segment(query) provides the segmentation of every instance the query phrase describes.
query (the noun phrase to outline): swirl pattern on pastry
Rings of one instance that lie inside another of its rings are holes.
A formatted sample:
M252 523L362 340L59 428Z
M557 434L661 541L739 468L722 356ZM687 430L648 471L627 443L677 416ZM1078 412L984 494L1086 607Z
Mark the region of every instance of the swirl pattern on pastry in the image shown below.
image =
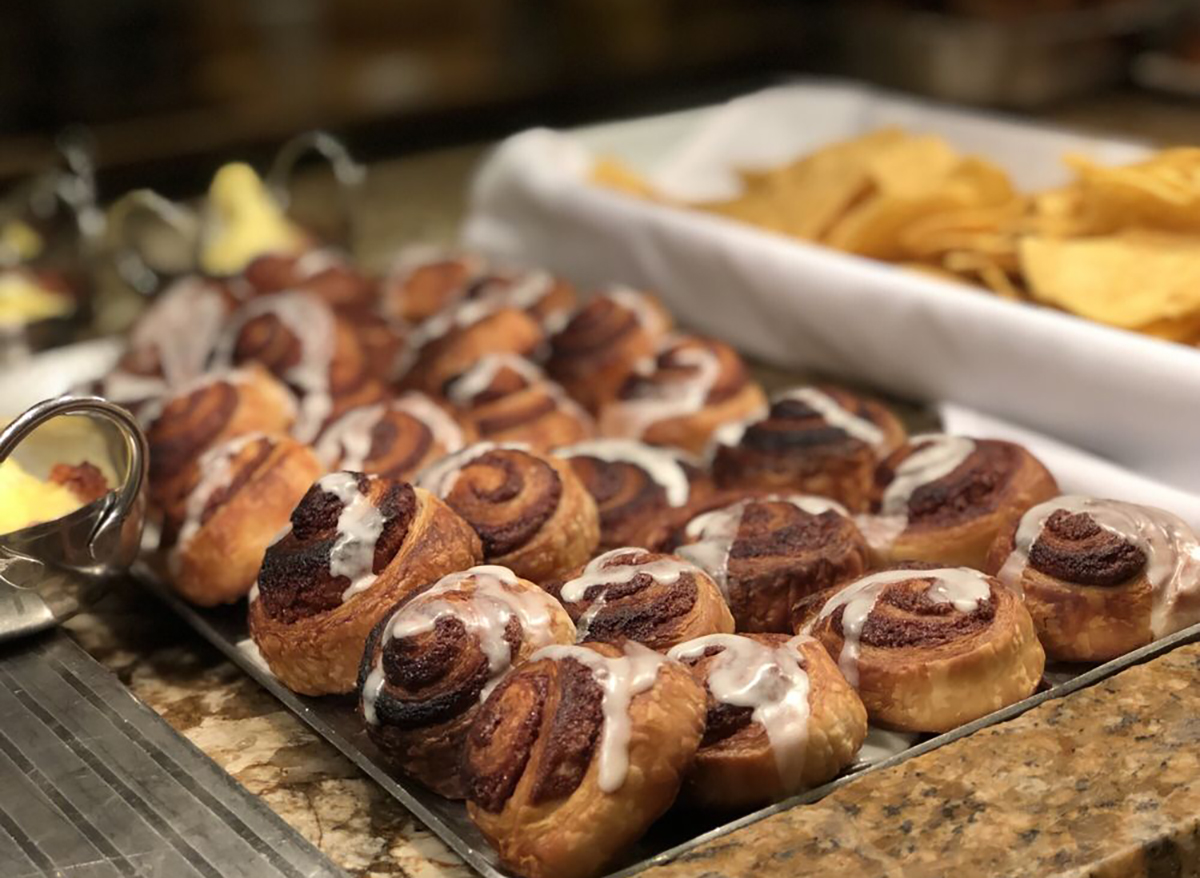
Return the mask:
M739 631L790 632L792 605L809 595L859 576L867 569L868 552L865 541L844 508L830 499L801 495L772 495L744 500L698 515L685 526L677 554L707 571L727 598Z
M566 459L596 502L600 517L602 549L637 546L656 550L663 547L674 530L692 517L689 511L704 503L712 493L712 485L697 459L677 450L648 445L635 440L595 439L556 449L553 455Z
M695 454L703 453L717 428L732 422L741 421L765 410L766 399L761 387L751 381L743 361L731 347L714 339L698 337L676 337L665 341L655 358L641 361L621 387L616 399L604 406L599 415L600 433L605 436L640 439L651 444L675 446Z
M456 253L425 245L415 245L403 249L395 258L381 281L381 297L384 313L412 325L421 323L455 304L465 297L468 289L485 272L486 266L484 259L474 255Z
M580 441L594 435L594 425L590 416L572 400L534 364L513 354L492 354L481 358L465 372L451 380L445 388L445 396L474 428L481 439L499 442L524 442L540 454L554 447Z
M856 513L868 509L877 463L903 443L906 434L899 420L883 406L840 389L825 387L798 387L775 396L765 417L745 423L733 423L715 432L714 477L720 486L779 491L794 491L831 497Z
M722 809L751 807L779 800L829 780L852 762L867 733L867 710L818 641L802 635L758 634L753 635L713 634L672 647L668 655L689 667L708 692L708 711L705 735L685 787L685 797L698 804Z
M180 503L179 519L173 523L178 530L167 558L172 586L192 602L208 606L235 601L251 590L265 549L314 478L321 473L321 465L310 449L286 437L252 433L237 436L214 446L199 456L196 468L198 480Z
M824 644L849 682L857 689L873 722L906 731L940 732L951 729L1033 694L1040 680L1045 660L1029 614L1018 595L989 576L970 568L893 569L868 575L833 592L822 605L818 595L798 607L797 622Z
M917 435L881 463L876 473L872 515L860 516L859 523L880 565L909 560L981 568L991 544L1002 527L1034 505L1059 494L1055 481L1040 461L1019 445L1002 441L933 434Z
M1200 621L1200 544L1194 531L1180 518L1163 510L1124 502L1069 494L1035 506L998 537L989 555L988 566L1002 583L1022 593L1049 656L1069 661L1105 661Z
M328 248L314 248L298 255L280 252L266 254L256 258L244 269L242 277L258 295L292 291L312 293L336 309L350 312L369 310L375 305L375 285L349 264L341 253Z
M531 878L583 878L594 875L637 838L673 801L702 736L705 708L704 692L683 666L634 642L620 648L607 644L545 647L506 676L490 695L470 728L463 761L469 815L497 851L504 866Z
M651 296L626 287L611 287L591 298L550 341L551 351L547 366L548 373L588 410L597 414L602 406L613 399L638 362L654 354L658 344L670 330L672 323L669 313Z
M317 480L292 512L290 522L267 549L256 585L250 596L250 633L274 674L292 690L306 694L344 693L354 690L365 641L371 629L397 602L454 571L472 566L482 558L479 541L468 525L430 494L401 481L341 470Z
M359 675L360 705L370 736L399 768L442 795L461 799L465 794L460 775L461 749L470 725L482 702L509 669L545 645L575 642L575 628L568 615L549 594L503 567L481 566L447 575L430 588L404 601L393 613L378 624L369 637Z
M518 575L538 583L560 577L590 558L599 541L599 522L594 502L565 461L540 457L521 445L479 442L432 465L421 473L417 483L441 498L476 530L482 540L485 560L511 568Z
M565 325L575 307L576 295L573 285L542 270L522 271L493 271L476 279L467 294L468 298L493 302L522 310L541 323L548 333L556 332Z
M719 590L706 573L694 565L672 556L648 552L637 548L618 548L596 557L565 581L548 585L547 590L558 598L577 625L577 637L580 642L599 641L619 644L632 639L660 652L701 635L733 632L734 620Z
M316 451L329 469L346 469L376 474L397 479L411 479L424 467L445 456L461 450L474 433L463 427L445 408L420 392L410 392L390 401L349 411L329 426L317 443Z

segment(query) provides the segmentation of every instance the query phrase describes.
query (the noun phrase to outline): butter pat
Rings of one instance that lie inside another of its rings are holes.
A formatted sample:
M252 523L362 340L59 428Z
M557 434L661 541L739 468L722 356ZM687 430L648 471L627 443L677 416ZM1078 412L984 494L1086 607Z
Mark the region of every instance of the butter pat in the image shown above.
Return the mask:
M0 464L0 534L8 533L38 523L57 519L74 511L82 505L80 501L67 487L39 479L27 472L12 458Z
M306 247L306 238L302 231L288 220L279 204L274 200L262 181L251 167L243 163L232 163L224 166L217 172L210 187L200 259L202 268L209 274L223 276L237 274L256 258L269 253L298 253Z

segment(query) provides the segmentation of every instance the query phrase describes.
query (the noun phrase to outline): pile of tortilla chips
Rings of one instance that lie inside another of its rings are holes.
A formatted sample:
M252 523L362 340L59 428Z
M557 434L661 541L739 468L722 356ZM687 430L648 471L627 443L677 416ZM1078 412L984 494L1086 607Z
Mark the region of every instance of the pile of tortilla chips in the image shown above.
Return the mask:
M1200 343L1200 149L1168 149L1129 167L1102 167L1076 155L1065 158L1076 178L1064 188L1033 194L1017 192L1003 169L979 157L961 154L940 138L888 128L825 147L780 168L739 172L743 193L731 200L680 205L728 216L783 234L989 289L1004 298L1040 302L1102 323L1189 343ZM595 182L645 198L671 202L645 180L615 160L603 159L594 167Z

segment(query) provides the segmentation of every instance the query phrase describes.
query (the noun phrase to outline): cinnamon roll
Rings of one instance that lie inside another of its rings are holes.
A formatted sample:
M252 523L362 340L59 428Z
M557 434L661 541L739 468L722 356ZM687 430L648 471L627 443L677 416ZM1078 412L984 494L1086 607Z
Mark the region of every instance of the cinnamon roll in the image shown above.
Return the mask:
M713 474L718 486L771 491L792 491L831 497L855 513L868 510L877 463L904 443L906 430L895 415L878 403L832 387L798 387L774 396L766 416L746 423L734 423L716 431Z
M412 325L419 324L462 300L471 286L486 270L486 262L476 255L450 253L439 248L422 245L416 245L401 250L381 279L381 299L384 313Z
M520 309L538 321L548 333L556 332L567 323L575 307L577 299L574 287L569 283L542 270L496 270L477 278L468 291L467 296L472 299Z
M251 433L284 434L291 428L296 414L295 401L285 387L260 366L252 364L244 368L219 371L185 386L155 406L157 414L150 410L146 435L149 451L148 476L148 497L156 506L178 518L177 505L200 477L199 458L204 452L229 439Z
M511 568L518 576L540 583L559 578L591 557L599 541L599 521L594 501L564 460L542 458L519 446L479 442L432 465L421 473L417 483L442 499L480 534L486 562Z
M705 691L680 664L631 641L621 648L606 644L544 647L505 677L488 698L471 726L464 752L463 767L470 817L497 852L503 866L527 878L591 878L631 845L670 806L695 755L704 727Z
M621 387L616 399L603 406L599 416L600 433L605 436L640 439L650 444L679 447L694 454L702 454L718 427L746 419L766 409L766 398L760 386L751 380L741 359L731 347L714 339L695 337L676 337L665 342L654 359L643 360Z
M547 590L559 599L576 624L578 642L597 641L619 644L633 639L655 650L664 651L682 642L708 634L731 633L734 629L734 620L717 586L706 573L694 565L672 556L648 552L637 548L619 548L604 553L574 572L565 581L546 585Z
M212 447L198 458L199 479L182 500L182 516L167 557L170 585L190 602L205 606L234 602L251 591L266 549L312 481L323 471L319 461L309 448L287 437L247 433Z
M316 481L293 510L290 521L266 551L255 587L250 596L249 631L270 669L289 689L309 696L354 692L367 636L397 602L435 582L444 575L477 564L482 557L479 540L467 524L430 493L406 483L372 475L339 470Z
M716 809L749 809L778 801L832 779L853 761L867 733L867 714L862 702L820 643L811 637L774 634L715 634L692 640L670 649L669 656L683 663L706 689L708 700L706 731L683 791L684 798L699 806Z
M461 450L475 435L473 429L460 423L448 410L424 394L410 392L390 401L349 411L327 428L316 445L318 455L329 469L347 469L409 481L423 468L447 455Z
M523 442L537 452L543 453L551 448L583 440L594 435L594 425L590 416L572 400L533 363L513 354L491 354L481 358L465 372L450 381L445 388L445 395L482 439L499 442Z
M351 409L381 401L387 395L383 383L371 373L371 364L357 338L352 325L337 316L327 303L309 292L289 292L270 295L251 300L236 313L217 347L215 358L218 364L260 363L290 387L299 397L299 412L292 434L301 441L312 443L329 422Z
M976 439L940 434L917 435L881 463L876 473L871 514L858 519L879 567L907 560L982 568L989 549L1001 527L1036 504L1059 494L1055 480L1038 459L1019 445L998 440Z
M771 495L747 499L696 516L683 528L676 554L704 569L722 590L732 611L738 632L790 632L792 606L806 596L861 576L868 566L868 550L865 540L842 506L825 498L802 495Z
M462 750L468 730L483 701L510 667L520 663L542 646L574 643L575 629L570 617L549 594L503 567L481 566L447 575L430 588L405 600L376 626L368 639L359 674L360 707L370 737L399 769L445 797L464 798L465 792L460 771Z
M1192 528L1175 515L1159 509L1112 500L1072 495L1055 498L1034 507L1000 533L989 554L987 566L1001 582L1022 594L1048 656L1057 660L1096 662L1109 660L1200 621L1200 542Z
M981 572L966 568L894 569L871 574L825 596L817 596L798 606L796 621L823 644L862 699L873 724L914 732L945 732L1031 695L1040 681L1046 659L1031 618L1018 594Z
M600 549L635 546L658 550L665 546L675 529L690 519L714 494L710 480L697 459L677 450L647 445L636 440L596 439L556 449L554 454L567 460L597 504L601 527Z
M283 252L275 252L259 256L249 263L241 275L255 295L292 291L312 293L337 310L351 312L369 310L375 306L376 290L373 282L358 271L337 251L327 248L316 248L297 255Z
M591 298L550 341L551 352L547 365L547 372L594 415L614 398L639 361L654 354L660 342L672 328L671 315L653 296L624 287L615 286Z
M399 366L402 386L435 395L440 394L450 380L467 371L479 359L490 354L509 353L524 357L531 356L544 343L545 335L540 323L522 310L493 300L484 299L466 301L423 322L409 336L405 359Z

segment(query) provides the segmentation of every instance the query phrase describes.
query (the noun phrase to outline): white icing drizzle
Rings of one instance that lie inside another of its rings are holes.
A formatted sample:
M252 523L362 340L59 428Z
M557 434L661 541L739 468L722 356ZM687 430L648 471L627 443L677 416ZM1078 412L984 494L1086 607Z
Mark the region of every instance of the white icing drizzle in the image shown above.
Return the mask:
M477 442L453 454L448 455L424 468L417 476L415 484L443 499L451 492L460 472L475 460L493 450L505 449L529 452L529 446L524 443L509 443Z
M119 403L135 403L150 400L155 400L165 394L169 389L167 383L160 377L139 375L123 370L114 370L101 380L100 395L109 400ZM143 412L138 415L139 422L145 425L151 419ZM160 405L155 407L153 417L162 409Z
M705 453L707 458L711 460L719 446L735 446L740 442L749 427L765 419L769 413L769 407L765 405L759 407L752 413L743 419L731 421L721 425L714 430Z
M241 308L221 339L215 357L218 363L230 363L237 337L248 321L265 314L273 314L298 341L301 353L298 362L281 376L288 384L298 389L301 398L298 417L293 429L293 435L302 442L313 442L332 409L329 384L336 339L336 325L333 313L326 303L314 295L301 292L286 292L253 299Z
M609 587L630 582L639 574L646 574L660 584L670 585L678 581L682 574L691 573L698 577L705 573L691 563L675 558L663 558L643 563L620 563L616 559L623 555L642 555L646 550L632 547L624 547L611 550L598 556L588 563L579 576L566 582L559 590L563 603L575 603L584 599L589 589L599 585L605 586L577 622L577 641L582 642L587 639L592 622L606 604Z
M446 453L453 453L464 448L464 438L460 427L448 413L423 393L411 391L390 402L380 403L351 410L327 428L316 445L316 453L327 467L337 466L349 470L361 471L371 451L373 431L389 411L403 412L424 424Z
M645 293L623 285L613 285L606 290L603 295L634 314L639 324L650 333L655 334L665 333L669 328L665 315L653 305L650 299Z
M446 389L446 397L457 407L469 407L476 396L488 389L502 369L507 368L520 375L529 385L546 381L543 371L529 360L512 353L497 353L483 356L465 372L453 379Z
M923 570L891 570L868 575L846 586L831 597L816 616L805 626L804 633L809 633L818 622L830 616L840 607L844 607L842 622L843 644L838 661L839 667L849 683L856 688L859 680L858 667L861 634L879 598L889 585L912 580L931 580L924 594L934 603L951 603L956 610L965 613L973 612L991 594L991 583L986 575L969 567Z
M628 769L628 748L631 735L630 706L634 697L650 689L655 683L659 669L669 659L637 643L629 642L623 647L623 656L610 658L584 646L553 645L544 647L533 654L528 661L573 659L590 668L594 680L601 687L603 723L598 749L599 765L597 783L602 792L613 793L623 785Z
M655 482L663 488L668 504L674 507L682 507L689 501L691 485L684 463L700 467L699 463L680 451L648 445L635 440L623 439L595 439L559 448L552 451L555 456L569 459L575 457L590 457L609 463L626 463L640 468Z
M178 279L164 290L135 325L130 334L130 346L134 349L154 348L157 352L163 378L167 386L175 387L193 380L202 374L220 335L227 313L227 306L219 290L201 278L191 276Z
M185 500L184 519L177 536L176 543L169 553L168 562L172 572L177 575L180 556L199 531L203 514L209 503L216 494L229 486L234 475L232 464L243 449L256 442L270 438L261 433L252 433L239 436L206 450L196 461L200 478Z
M1146 556L1145 575L1152 588L1151 631L1156 639L1200 621L1200 611L1196 607L1180 610L1181 599L1200 597L1200 542L1190 526L1174 514L1152 507L1079 495L1065 495L1037 505L1024 514L1017 529L1014 548L997 574L997 578L1006 585L1018 589L1029 559L1029 552L1040 537L1047 519L1058 509L1073 514L1086 514L1098 525L1139 548Z
M293 265L294 270L302 280L308 280L326 271L345 267L346 263L343 255L333 248L326 247L309 249L296 259Z
M336 524L336 537L330 551L329 568L332 577L344 576L350 581L342 595L343 604L357 594L370 588L377 578L373 570L376 546L386 523L382 512L359 487L358 474L341 471L324 476L316 482L316 487L338 499L343 505ZM368 475L367 480L376 478Z
M642 389L643 395L629 399L618 399L607 407L602 425L607 435L640 439L652 425L674 418L689 415L702 409L720 373L720 362L718 356L706 347L685 347L674 354L672 368L689 368L688 374L668 383L644 382ZM657 359L647 358L639 363L635 370L638 375L648 378L657 370ZM678 340L666 344L667 350Z
M452 330L469 328L507 306L505 302L495 299L468 299L445 309L418 324L406 340L406 345L402 351L396 366L397 375L402 376L409 371L419 358L421 353L426 346L448 334Z
M723 704L752 708L751 719L762 726L770 743L784 789L793 790L800 785L804 768L810 715L808 675L801 662L799 645L811 639L800 635L779 646L769 646L747 637L734 634L712 634L688 641L669 650L668 657L682 661L701 658L710 647L723 648L707 669L707 689L714 699Z
M746 510L751 504L763 502L787 502L814 516L830 510L847 517L849 512L834 500L814 495L772 495L743 500L697 516L686 525L685 534L690 543L677 549L677 554L704 569L716 583L728 600L729 596L728 572L730 555Z
M815 387L799 387L784 392L775 397L776 401L794 400L802 403L819 414L828 425L841 430L848 435L865 443L878 452L884 449L886 438L883 431L871 421L854 414L843 407L835 398Z
M385 625L373 665L365 680L362 695L363 713L368 723L376 724L375 704L385 684L382 662L383 649L394 639L401 639L427 633L433 630L439 619L450 617L460 620L468 633L475 637L488 661L489 677L480 694L480 701L484 701L512 664L512 649L505 635L509 619L516 618L520 621L523 642L536 649L556 642L552 624L555 614L563 612L553 597L538 587L522 582L509 568L493 565L481 565L445 576L429 589L403 605ZM469 600L446 600L446 594L464 591L469 586L474 586Z

